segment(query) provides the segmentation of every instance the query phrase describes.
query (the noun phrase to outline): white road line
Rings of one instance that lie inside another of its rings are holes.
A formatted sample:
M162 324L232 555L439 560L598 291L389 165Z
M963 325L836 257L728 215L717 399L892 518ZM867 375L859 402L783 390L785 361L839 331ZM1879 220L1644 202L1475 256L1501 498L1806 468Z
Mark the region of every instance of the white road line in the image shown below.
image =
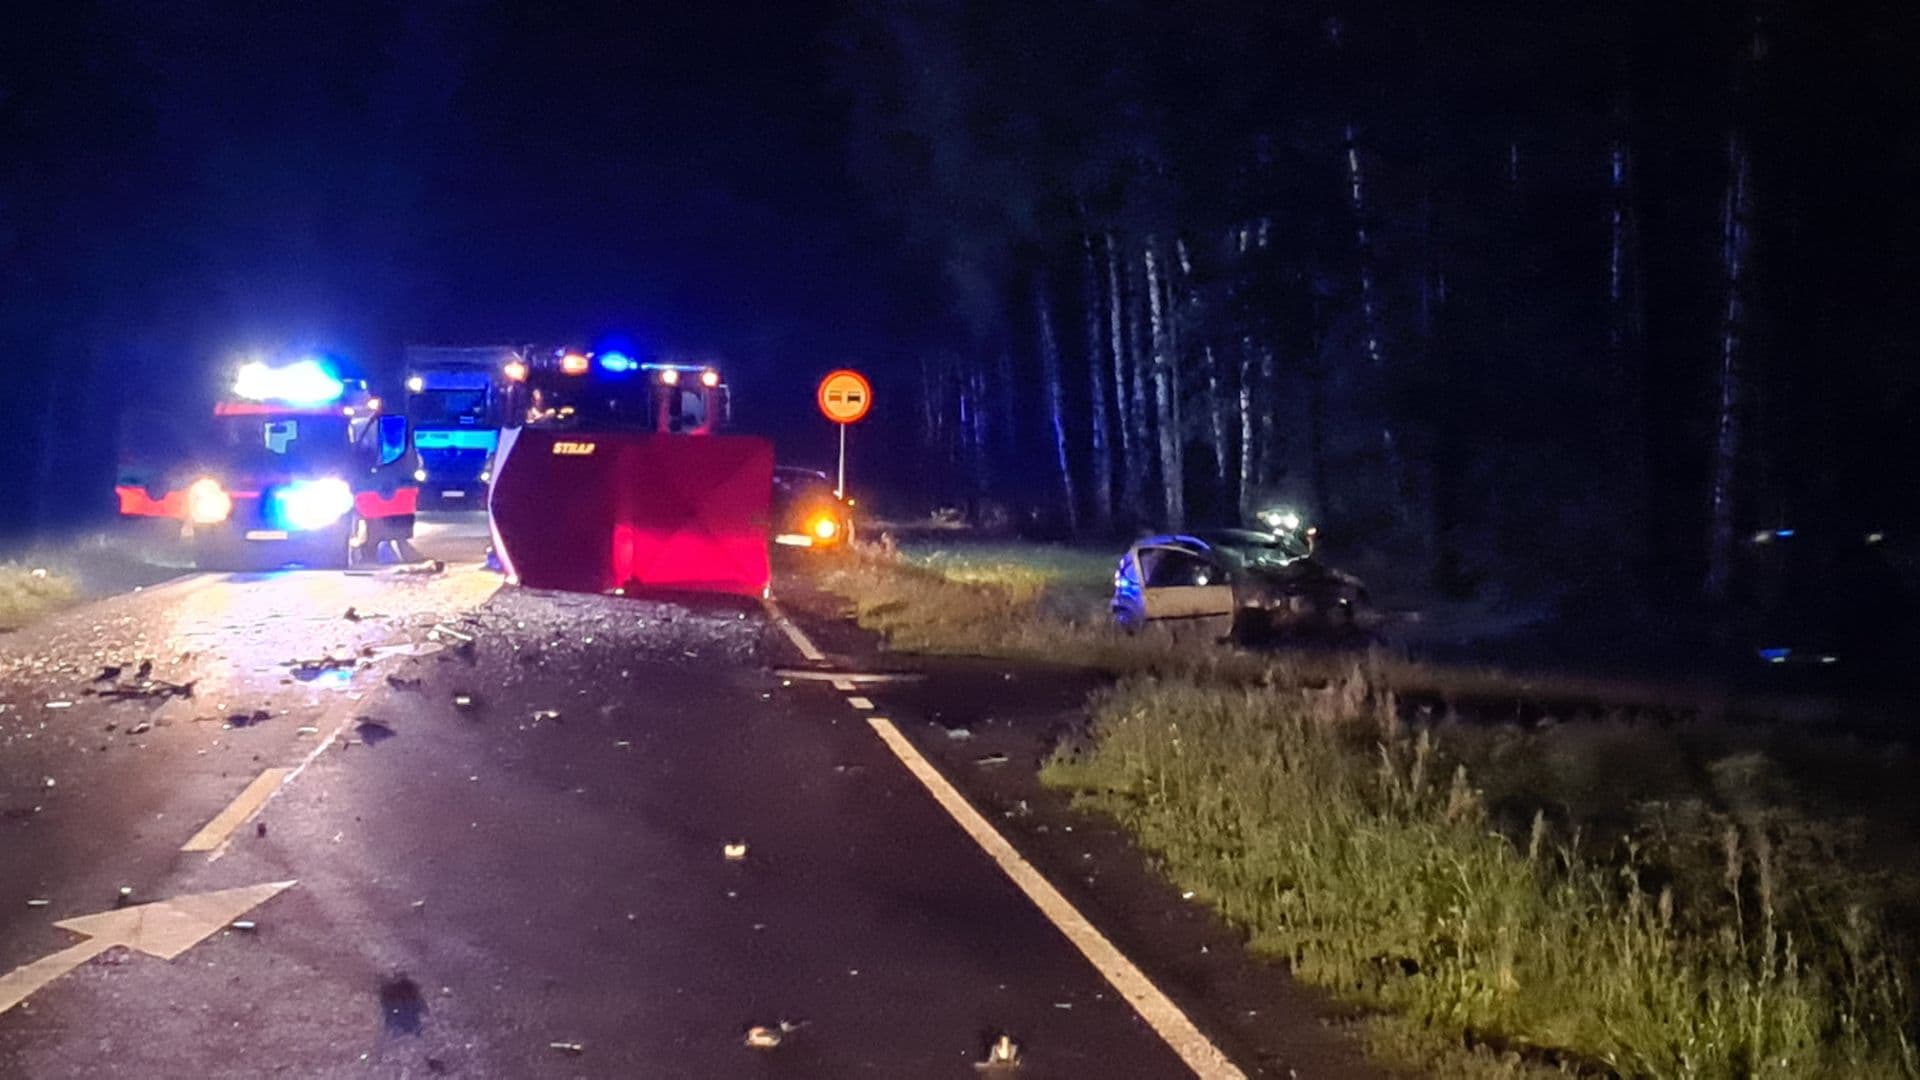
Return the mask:
M269 799L291 770L286 768L268 768L258 776L204 827L184 844L180 850L186 852L211 851L223 844L233 830L243 823Z
M869 717L870 726L947 813L953 818L1193 1071L1205 1080L1244 1080L1244 1075L1145 974L1111 943L956 790L886 717Z
M846 699L852 707L862 710L871 710L875 707L873 702L870 699L863 696L851 696Z
M1140 969L1117 948L993 827L900 732L888 717L868 717L869 725L934 799L1136 1011L1197 1076L1205 1080L1245 1080L1245 1076ZM788 621L771 600L763 600L770 615L808 659L824 658L798 628ZM866 698L849 698L858 707L872 708Z
M825 654L812 643L786 615L782 609L770 598L763 598L762 603L771 621L782 630L807 661L817 663L826 660Z
M336 743L355 720L355 710L352 703L344 703L335 707L343 714L342 719L324 739L303 757L297 765L290 769L273 770L284 774L247 813L243 818L233 824L237 826L249 820L282 792L318 757ZM227 852L231 834L220 842L208 853L208 862L217 861Z
M850 692L858 688L855 683L846 679L835 679L830 683L835 690L843 692Z

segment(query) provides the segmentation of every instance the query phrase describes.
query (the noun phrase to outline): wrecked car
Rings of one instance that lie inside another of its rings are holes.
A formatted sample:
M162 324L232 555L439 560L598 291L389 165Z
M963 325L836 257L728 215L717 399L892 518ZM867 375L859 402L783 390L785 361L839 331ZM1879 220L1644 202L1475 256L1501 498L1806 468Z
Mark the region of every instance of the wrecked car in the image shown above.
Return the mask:
M1369 597L1360 579L1328 566L1314 555L1310 536L1288 531L1267 532L1244 529L1220 530L1150 536L1134 542L1116 567L1111 612L1117 624L1130 632L1160 625L1173 632L1216 640L1255 641L1287 634L1342 634L1363 631L1370 621Z

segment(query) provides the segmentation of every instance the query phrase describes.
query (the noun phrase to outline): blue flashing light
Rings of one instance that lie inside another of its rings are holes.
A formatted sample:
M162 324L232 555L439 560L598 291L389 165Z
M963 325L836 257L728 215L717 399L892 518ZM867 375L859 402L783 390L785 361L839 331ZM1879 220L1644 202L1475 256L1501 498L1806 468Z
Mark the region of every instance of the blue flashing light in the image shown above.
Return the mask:
M323 405L339 400L346 385L318 360L306 359L281 367L272 367L257 361L243 365L237 373L233 389L235 396L254 401L273 401L295 406Z
M610 373L623 374L637 370L641 365L626 354L615 351L601 353L598 359L602 369Z
M1774 529L1774 536L1781 539L1793 538L1797 530L1790 528Z
M1792 648L1774 647L1772 648L1762 648L1757 650L1759 657L1769 663L1785 663L1792 654Z
M347 482L335 476L321 479L298 480L274 489L266 508L266 516L276 527L288 531L308 532L327 528L339 522L354 507L354 495Z

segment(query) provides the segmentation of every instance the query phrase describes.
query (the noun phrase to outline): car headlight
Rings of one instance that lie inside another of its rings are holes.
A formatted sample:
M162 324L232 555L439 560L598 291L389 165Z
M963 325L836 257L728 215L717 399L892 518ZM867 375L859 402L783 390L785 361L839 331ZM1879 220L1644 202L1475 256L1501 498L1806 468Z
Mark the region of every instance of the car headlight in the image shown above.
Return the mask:
M354 505L354 495L346 480L331 478L295 482L279 490L280 515L284 523L291 528L305 531L326 528L351 511Z
M838 524L830 515L821 514L814 517L809 524L809 530L816 539L825 541L834 539L839 530Z
M232 511L232 498L213 477L203 477L192 483L187 490L186 501L189 520L195 525L211 525L227 520Z

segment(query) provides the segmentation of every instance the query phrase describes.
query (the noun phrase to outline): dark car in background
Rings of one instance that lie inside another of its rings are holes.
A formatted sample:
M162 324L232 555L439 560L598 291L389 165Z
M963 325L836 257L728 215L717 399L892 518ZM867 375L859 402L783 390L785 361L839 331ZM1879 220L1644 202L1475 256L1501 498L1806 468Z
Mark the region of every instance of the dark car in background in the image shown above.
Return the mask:
M851 542L854 534L853 500L837 493L833 482L823 471L791 466L776 466L773 478L772 517L775 543L785 546L812 549L838 549Z
M1111 612L1119 626L1134 632L1154 625L1208 639L1253 642L1293 633L1326 635L1362 633L1371 621L1367 591L1360 579L1326 565L1314 555L1310 540L1295 532L1222 529L1151 536L1135 541L1116 567Z

